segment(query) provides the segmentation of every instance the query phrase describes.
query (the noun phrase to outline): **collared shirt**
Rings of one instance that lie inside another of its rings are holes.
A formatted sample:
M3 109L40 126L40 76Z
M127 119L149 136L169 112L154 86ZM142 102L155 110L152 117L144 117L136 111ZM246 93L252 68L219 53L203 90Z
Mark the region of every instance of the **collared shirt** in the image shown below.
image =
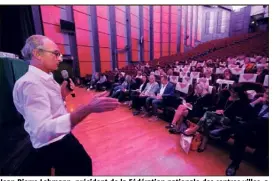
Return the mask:
M168 84L164 85L161 85L161 89L160 90L159 95L162 96L164 92L167 85Z
M152 85L149 81L149 84L148 82L144 91L144 94L146 94L146 96L149 92L152 86Z
M28 72L18 80L15 84L13 92L13 100L16 107L19 113L21 113L25 120L24 126L29 135L30 135L30 139L34 148L40 148L44 146L57 141L63 138L67 134L71 131L70 115L67 111L64 104L61 93L61 88L59 84L54 80L52 74L48 74L45 72L33 66L29 66Z
M158 85L158 83L156 82L152 83L148 82L146 87L144 91L144 94L148 96L156 95L155 94L156 90L154 89L157 89Z

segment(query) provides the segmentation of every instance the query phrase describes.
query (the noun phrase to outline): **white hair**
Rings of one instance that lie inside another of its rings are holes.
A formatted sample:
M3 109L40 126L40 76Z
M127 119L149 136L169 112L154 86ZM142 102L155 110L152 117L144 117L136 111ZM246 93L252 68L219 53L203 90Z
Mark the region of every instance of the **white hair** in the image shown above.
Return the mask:
M23 48L21 51L21 53L25 60L31 60L32 58L32 53L34 49L41 48L43 47L44 43L45 40L49 40L50 39L45 36L41 35L33 35L31 36L27 39Z

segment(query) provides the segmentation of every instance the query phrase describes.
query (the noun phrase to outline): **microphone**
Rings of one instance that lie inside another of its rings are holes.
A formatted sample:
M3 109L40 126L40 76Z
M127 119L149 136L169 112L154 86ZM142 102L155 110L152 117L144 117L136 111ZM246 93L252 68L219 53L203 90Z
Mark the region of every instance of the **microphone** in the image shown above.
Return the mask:
M70 86L71 81L70 81L68 72L66 71L68 70L63 70L62 69L61 74L64 80L68 82L67 87L67 88L69 91L73 91L73 90ZM75 93L72 92L71 95L73 97L75 97Z

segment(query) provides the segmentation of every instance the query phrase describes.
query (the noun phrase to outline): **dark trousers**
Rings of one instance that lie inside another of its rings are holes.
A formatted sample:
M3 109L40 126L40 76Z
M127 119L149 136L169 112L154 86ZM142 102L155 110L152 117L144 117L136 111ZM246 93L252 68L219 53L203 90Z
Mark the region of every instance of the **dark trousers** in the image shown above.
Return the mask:
M163 106L163 100L159 99L155 99L152 101L152 105L153 115L156 116L158 115L158 109Z
M130 94L128 90L127 92L120 91L119 96L118 94L118 98L119 102L123 102L127 100L128 95Z
M137 109L135 110L140 110L142 106L144 106L146 102L147 96L142 97L138 96L134 96L136 97L133 97L132 102L132 108Z
M68 134L62 139L49 145L43 147L35 150L35 164L32 169L28 171L28 173L25 172L25 175L40 176L51 176L51 168L55 168L55 176L92 176L92 162L90 156L86 152L83 147L79 142L72 134Z
M152 114L155 116L159 115L157 113L158 108L162 106L163 102L163 100L154 98L152 97L148 97L146 100L146 104L145 108L148 113L150 111L150 107L152 107Z
M257 159L260 159L265 157L269 155L269 120L267 119L259 119L250 123L244 123L235 128L235 139L234 144L230 153L230 157L231 159L234 163L239 165L243 158L245 151L245 147L247 146L248 142L255 142L256 149L254 154Z
M98 91L102 91L104 86L106 86L106 82L102 83L97 83L96 86L96 90Z
M110 89L110 94L108 95L112 96L115 91L117 91L117 89L114 89L122 84L118 83L114 83L112 86L111 91Z
M152 101L156 99L157 98L149 97L148 97L147 96L145 105L145 109L148 113L150 110L151 105L152 107Z

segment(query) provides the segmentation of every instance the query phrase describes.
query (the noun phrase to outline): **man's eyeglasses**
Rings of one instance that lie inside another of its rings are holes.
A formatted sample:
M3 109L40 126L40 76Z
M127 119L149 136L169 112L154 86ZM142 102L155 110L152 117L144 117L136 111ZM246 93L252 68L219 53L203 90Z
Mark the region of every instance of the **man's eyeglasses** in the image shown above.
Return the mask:
M54 54L56 57L62 57L62 55L59 51L55 50L56 51L51 51L43 49L39 49L39 50L50 53Z

